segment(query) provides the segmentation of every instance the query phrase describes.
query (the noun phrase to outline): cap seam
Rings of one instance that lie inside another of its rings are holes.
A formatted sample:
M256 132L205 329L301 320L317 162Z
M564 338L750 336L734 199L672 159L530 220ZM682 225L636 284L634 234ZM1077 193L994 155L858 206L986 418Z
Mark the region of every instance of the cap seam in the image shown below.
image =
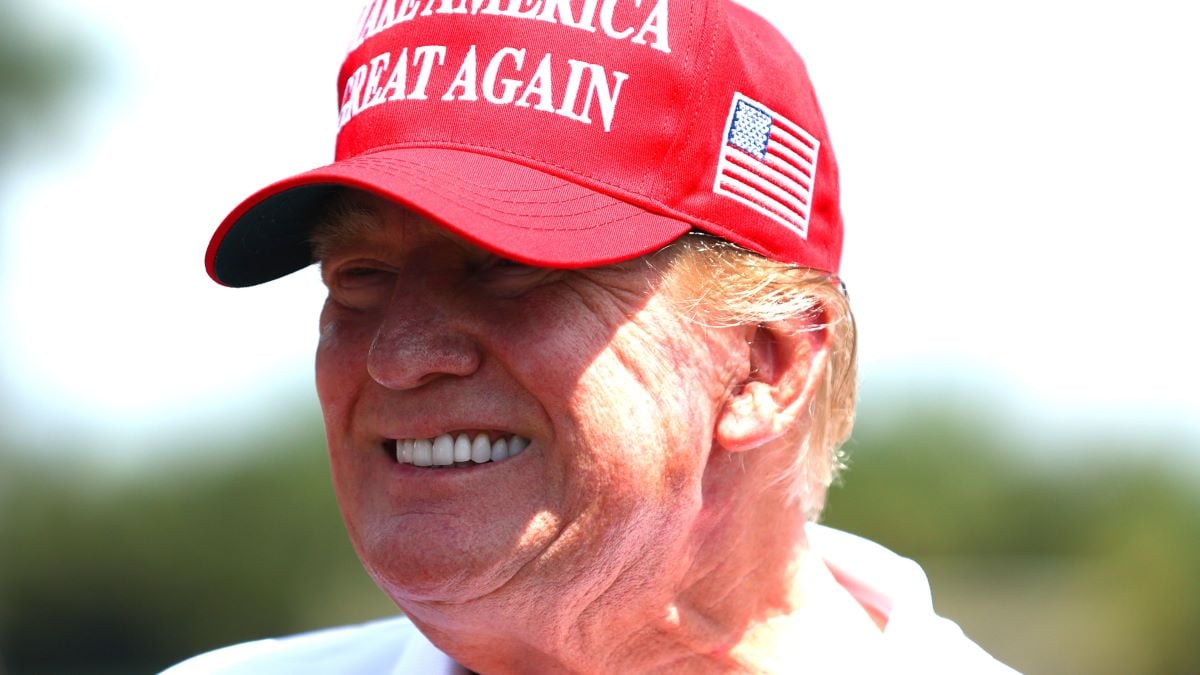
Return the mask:
M340 161L344 162L392 150L412 148L451 149L463 151L487 150L504 155L519 157L571 174L586 178L598 184L627 195L639 197L659 209L661 214L692 224L702 223L707 224L711 222L682 212L669 206L662 201L644 192L617 185L585 172L576 170L515 151L484 145L458 143L428 139L418 139L374 148L370 151ZM480 153L502 160L507 158L484 153ZM568 182L573 182L561 176L555 176ZM539 170L534 166L529 166L530 170ZM637 205L645 210L650 210L645 207Z
M664 156L673 157L677 148L682 143L675 131L679 128L680 119L674 116L666 116L660 127L660 134L664 137L672 139L671 144ZM700 50L691 48L697 33L695 19L697 4L688 4L691 11L689 18L690 32L686 40L688 47L682 69L683 73L689 72L693 61L694 52ZM665 194L673 182L673 176L666 177L666 182L662 184L663 177L660 176L658 183L660 190ZM648 165L642 179L643 185L649 185L651 176L654 170L653 165ZM689 106L698 111L699 107L695 100L701 96L692 97L690 93L695 89L689 89L688 94ZM676 122L673 129L672 122ZM671 175L675 172L667 172ZM684 83L685 88L688 83Z
M418 167L425 172L435 172L458 182L478 188L488 188L484 184L471 181L468 179L446 171L399 158L367 158L374 163L399 164ZM497 198L493 200L500 203L519 204L541 204L546 205L563 204L588 198L592 194L583 194L566 199L538 201ZM501 192L533 194L539 192L547 192L564 188L573 184L565 181L557 186L526 191L510 188L491 190L492 193ZM488 190L474 190L475 194L482 195L487 194Z
M400 158L391 158L387 159L371 159L370 163L387 165L389 169L404 171L406 167L412 167L420 170L417 176L424 178L423 173L434 172L449 179L473 188L485 188L484 190L474 189L469 191L473 194L485 198L487 194L486 185L472 181L463 177L437 168ZM569 202L582 200L595 195L594 190L587 193L567 199L539 201L504 199L495 199L494 202L513 204L537 204L544 205L565 204ZM566 187L573 184L565 182L559 187Z
M714 22L713 39L709 40L709 48L708 55L703 68L703 76L701 84L698 90L700 94L692 104L692 115L687 128L694 128L699 117L702 107L700 103L708 91L708 85L716 50L716 22ZM664 194L670 193L675 187L679 172L670 172L663 190ZM705 3L704 26L709 24L708 12L713 11L714 3ZM688 135L686 140L677 137L675 144L677 146L682 143L687 143L692 136Z
M644 209L639 209L634 205L630 205L636 210L630 215L578 227L569 228L565 227L532 227L499 219L495 214L506 216L526 216L531 215L500 210L478 199L478 193L468 192L455 192L448 194L438 190L438 196L460 207L470 206L478 213L477 208L481 206L489 213L485 216L490 220L499 224L528 231L583 231L597 228L631 218ZM569 214L553 215L538 214L538 218L575 218L595 213L619 205L623 202L616 200L589 210ZM423 173L428 167L421 166L422 171L409 171L399 166L394 166L395 173L401 173L414 179L416 183L428 184L432 181ZM466 181L460 181L471 185L475 185ZM549 202L549 204L564 202ZM422 186L424 190L429 188Z
M578 175L604 185L649 198L651 196L644 192L622 187L586 172L565 166L514 150L487 145L460 143L431 139L413 139L408 141L376 147L369 151L341 161L346 161L391 150L418 147L460 149L464 151L477 150L485 150L526 159L538 164L554 168L568 174Z
M622 202L642 212L679 221L695 227L710 228L724 232L731 232L730 228L716 221L702 218L670 207L660 201L639 193L634 193L644 198L653 208L637 203L631 203L611 195L605 195L618 202ZM359 158L364 158L381 151L375 150L370 153L365 153L354 158L341 161L350 163ZM389 149L404 149L412 146L405 144L400 144L393 146L389 146ZM416 146L434 149L442 148L444 144ZM564 231L568 228L561 228L557 231ZM606 185L610 185L602 181L596 181ZM587 186L578 186L589 190Z

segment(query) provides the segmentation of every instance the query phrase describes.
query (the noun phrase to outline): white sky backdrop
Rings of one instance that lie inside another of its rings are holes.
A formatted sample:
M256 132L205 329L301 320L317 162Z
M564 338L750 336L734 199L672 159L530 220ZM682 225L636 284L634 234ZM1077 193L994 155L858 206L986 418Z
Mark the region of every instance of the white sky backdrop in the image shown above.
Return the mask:
M1133 3L1020 0L999 4L941 0L894 2L760 0L746 3L778 24L804 54L821 97L842 169L847 238L843 270L861 326L862 379L867 387L948 379L1002 391L1034 424L1120 422L1200 430L1196 247L1200 215L1200 103L1197 92L1200 45L1188 3L1166 0ZM8 417L27 429L78 429L120 435L252 416L285 389L307 398L321 289L312 269L279 282L238 292L218 287L203 274L202 256L212 229L238 200L275 179L324 163L331 157L336 113L336 72L361 2L216 1L204 3L58 0L47 8L96 33L118 73L79 105L96 112L81 125L81 142L52 168L28 171L7 197L0 253L0 360Z

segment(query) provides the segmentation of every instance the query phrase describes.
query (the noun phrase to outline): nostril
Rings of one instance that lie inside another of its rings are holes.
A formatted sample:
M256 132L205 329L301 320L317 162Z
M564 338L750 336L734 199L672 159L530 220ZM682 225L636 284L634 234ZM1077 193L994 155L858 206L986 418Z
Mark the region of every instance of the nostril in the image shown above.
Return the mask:
M411 322L405 322L406 327L397 327L380 331L373 342L368 355L367 369L372 379L391 389L415 389L446 376L465 377L474 373L479 367L481 359L479 347L469 336L447 330L439 334L427 327L415 328Z

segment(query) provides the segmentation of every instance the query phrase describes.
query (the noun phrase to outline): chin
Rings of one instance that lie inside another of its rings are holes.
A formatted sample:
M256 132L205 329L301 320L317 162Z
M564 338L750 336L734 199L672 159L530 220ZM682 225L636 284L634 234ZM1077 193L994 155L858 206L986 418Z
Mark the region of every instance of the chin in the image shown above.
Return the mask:
M502 533L510 528L496 527L497 523L471 523L455 517L421 514L388 518L381 524L364 528L351 527L352 539L363 565L376 584L401 606L406 602L465 602L491 593L511 579L536 554L523 546L523 528L519 528L509 537Z

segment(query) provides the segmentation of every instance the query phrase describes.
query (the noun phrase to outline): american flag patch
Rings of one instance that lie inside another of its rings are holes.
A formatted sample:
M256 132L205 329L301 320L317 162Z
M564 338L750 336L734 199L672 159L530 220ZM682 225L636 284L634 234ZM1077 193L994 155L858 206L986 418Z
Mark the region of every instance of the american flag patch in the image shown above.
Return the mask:
M734 97L725 130L714 187L714 192L734 199L792 229L806 239L820 143L812 134L761 104L737 92Z

